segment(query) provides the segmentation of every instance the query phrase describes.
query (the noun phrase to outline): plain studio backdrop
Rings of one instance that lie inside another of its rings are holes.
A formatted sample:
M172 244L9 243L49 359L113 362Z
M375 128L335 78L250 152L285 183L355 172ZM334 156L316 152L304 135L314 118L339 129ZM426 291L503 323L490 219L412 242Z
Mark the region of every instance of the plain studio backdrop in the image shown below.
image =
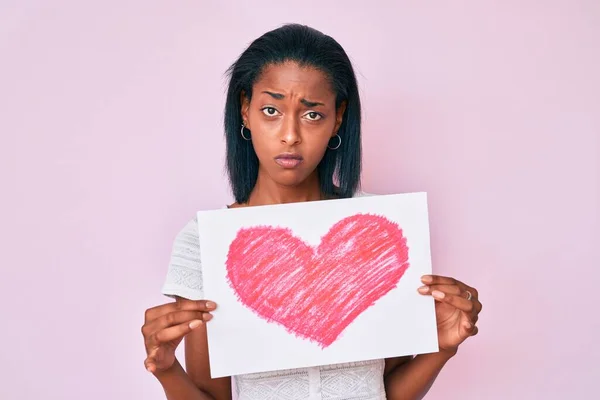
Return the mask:
M480 335L467 341L439 377L427 399L556 399L588 397L596 391L599 372L598 319L594 311L599 275L600 3L596 0L428 1L365 2L339 1L267 2L182 0L58 1L4 0L0 2L1 264L0 393L1 399L164 399L160 384L142 368L145 355L140 329L145 309L168 300L159 294L174 237L197 210L220 207L231 200L223 171L224 71L255 37L286 22L306 23L338 39L355 63L364 106L364 190L373 193L425 191L429 194L434 272L459 278L479 289L484 307L479 324Z

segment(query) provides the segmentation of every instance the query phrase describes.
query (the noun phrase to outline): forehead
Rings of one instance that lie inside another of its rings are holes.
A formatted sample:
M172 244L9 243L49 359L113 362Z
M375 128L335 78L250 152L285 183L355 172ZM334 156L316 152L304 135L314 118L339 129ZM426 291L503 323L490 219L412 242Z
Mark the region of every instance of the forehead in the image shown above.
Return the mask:
M301 66L294 62L286 62L281 64L274 64L266 66L254 85L255 89L263 90L270 89L279 93L286 94L301 94L313 98L318 97L323 99L335 96L328 78L325 73L313 67Z

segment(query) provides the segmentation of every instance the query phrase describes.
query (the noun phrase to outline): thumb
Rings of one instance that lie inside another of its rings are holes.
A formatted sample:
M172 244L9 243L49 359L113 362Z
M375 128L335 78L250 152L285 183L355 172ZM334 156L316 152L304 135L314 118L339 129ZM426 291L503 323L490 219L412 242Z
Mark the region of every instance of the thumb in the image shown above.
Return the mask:
M464 313L461 317L460 326L459 330L461 339L464 340L473 335L474 332L476 328L475 326Z
M157 363L156 357L158 353L159 349L159 347L154 347L148 354L148 355L144 362L144 365L147 371L153 373L157 371L157 367L156 363Z

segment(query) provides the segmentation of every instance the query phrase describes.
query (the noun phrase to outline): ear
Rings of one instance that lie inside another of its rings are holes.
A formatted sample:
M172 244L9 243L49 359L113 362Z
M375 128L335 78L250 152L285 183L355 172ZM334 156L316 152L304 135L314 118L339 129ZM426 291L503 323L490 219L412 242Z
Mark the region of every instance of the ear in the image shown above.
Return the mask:
M241 113L242 121L250 131L248 113L250 105L250 101L246 95L245 91L242 90L240 94Z
M334 129L332 133L332 137L336 136L338 131L341 126L343 120L343 116L346 109L347 102L343 101L337 109L336 112L336 123Z

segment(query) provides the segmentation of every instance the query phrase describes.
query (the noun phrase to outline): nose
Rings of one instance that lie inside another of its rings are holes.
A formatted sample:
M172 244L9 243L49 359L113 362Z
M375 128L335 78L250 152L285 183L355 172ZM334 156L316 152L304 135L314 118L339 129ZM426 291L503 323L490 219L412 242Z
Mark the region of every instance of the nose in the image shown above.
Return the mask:
M301 136L299 131L299 127L296 118L287 118L284 122L282 127L281 142L282 144L291 145L296 145L301 143Z

